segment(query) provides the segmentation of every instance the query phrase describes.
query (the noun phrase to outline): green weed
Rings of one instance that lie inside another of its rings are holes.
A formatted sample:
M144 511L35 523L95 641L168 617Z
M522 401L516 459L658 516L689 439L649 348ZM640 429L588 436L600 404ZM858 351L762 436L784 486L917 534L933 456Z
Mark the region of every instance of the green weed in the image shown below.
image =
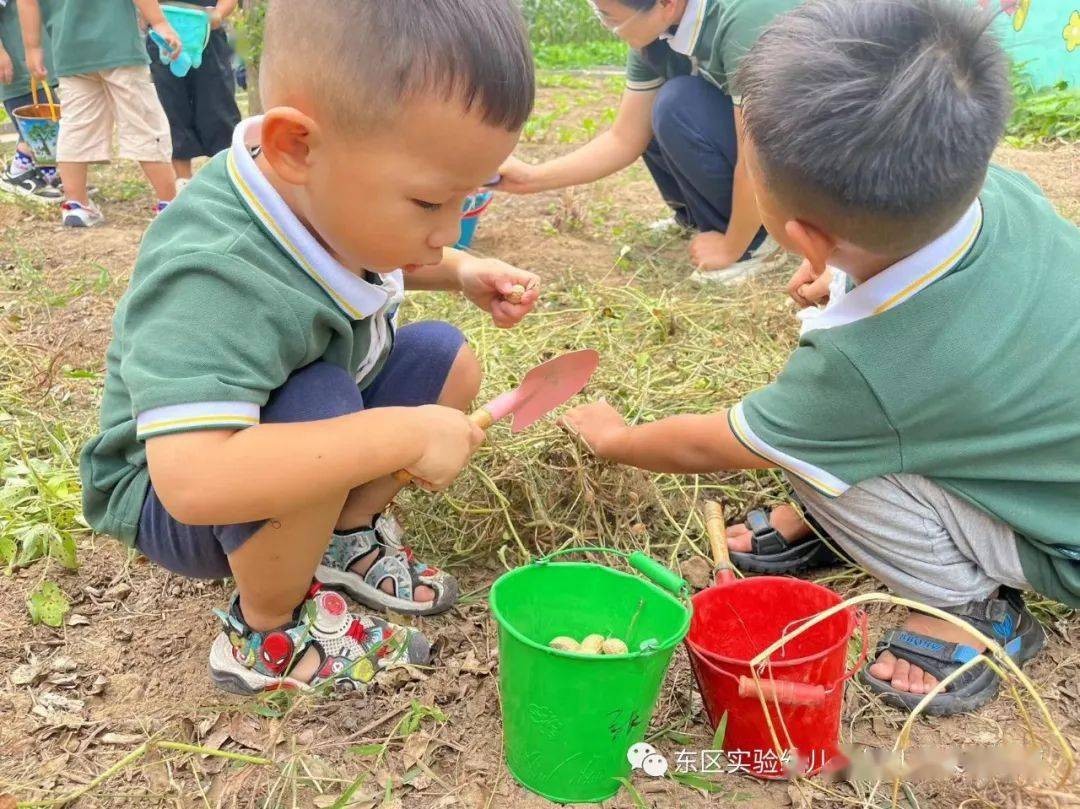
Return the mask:
M627 47L618 39L609 39L580 43L534 43L534 53L537 66L543 69L556 69L571 70L591 68L599 66L620 66L625 63L627 56Z
M534 44L569 43L591 42L607 38L611 36L598 21L588 3L583 0L523 0L522 7L530 29L530 35Z
M1035 88L1020 64L1014 67L1012 74L1012 83L1015 102L1014 112L1007 128L1006 141L1011 145L1021 147L1042 143L1080 140L1080 88L1070 86L1064 81L1049 88Z

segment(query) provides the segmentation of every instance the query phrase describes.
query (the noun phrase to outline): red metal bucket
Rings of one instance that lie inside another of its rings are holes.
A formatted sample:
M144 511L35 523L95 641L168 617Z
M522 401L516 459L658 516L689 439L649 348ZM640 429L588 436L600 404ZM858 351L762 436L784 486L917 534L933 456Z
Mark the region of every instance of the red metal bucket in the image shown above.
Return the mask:
M844 764L839 748L839 726L845 681L860 667L868 652L866 616L849 607L793 638L774 653L755 682L749 663L756 655L812 617L842 602L841 597L825 587L793 578L761 576L709 588L693 597L693 617L686 642L707 713L715 729L727 715L723 747L731 767L764 779L786 778L793 774L812 774ZM848 642L860 622L862 629L862 659L852 668L846 667ZM781 747L778 752L769 727L769 718ZM758 683L769 713L762 707Z

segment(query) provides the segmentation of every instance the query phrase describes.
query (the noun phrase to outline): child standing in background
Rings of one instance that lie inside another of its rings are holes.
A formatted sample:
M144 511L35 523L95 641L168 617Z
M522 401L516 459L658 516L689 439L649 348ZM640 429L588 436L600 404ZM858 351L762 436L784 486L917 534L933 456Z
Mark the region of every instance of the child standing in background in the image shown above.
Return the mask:
M57 146L59 170L66 196L61 209L65 227L91 227L104 223L104 215L89 200L87 189L88 164L109 161L114 123L119 127L119 156L138 161L157 195L156 214L165 208L175 195L175 176L170 162L172 153L168 122L152 83L136 14L136 7L148 25L168 41L175 52L180 47L179 38L165 19L156 0L96 0L92 3L81 0L18 0L28 67L33 76L44 81L48 74L42 42L44 25L52 41L55 70L63 100L63 120Z
M235 80L231 64L231 52L223 25L224 21L236 8L238 0L192 0L174 5L205 7L211 20L211 33L203 54L201 66L192 68L184 77L177 77L158 59L159 47L148 38L147 43L151 61L151 73L157 93L169 121L172 143L172 164L178 180L185 181L192 178L192 160L197 157L215 155L229 146L233 131L240 120L240 113L235 100Z
M30 75L27 69L18 14L13 0L0 0L0 98L10 120L14 121L14 110L34 103L33 94L30 90ZM30 144L20 138L16 144L16 151L10 163L0 174L0 189L43 203L60 203L63 198L55 168L38 166ZM44 58L51 65L51 53L46 46Z

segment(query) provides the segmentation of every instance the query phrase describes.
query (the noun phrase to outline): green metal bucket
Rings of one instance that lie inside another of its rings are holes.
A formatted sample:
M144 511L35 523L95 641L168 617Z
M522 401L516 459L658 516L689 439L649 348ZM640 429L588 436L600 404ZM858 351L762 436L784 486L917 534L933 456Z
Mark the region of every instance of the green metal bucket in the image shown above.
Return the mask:
M614 795L620 787L618 779L630 777L629 748L644 739L671 656L688 631L691 615L685 581L643 553L625 555L632 566L652 581L593 563L550 563L547 558L509 572L496 581L490 593L490 607L499 625L500 689L504 726L504 752L510 773L527 789L558 803L597 803ZM588 656L549 648L550 639L562 635L581 639L592 633L624 639L631 651L624 655Z

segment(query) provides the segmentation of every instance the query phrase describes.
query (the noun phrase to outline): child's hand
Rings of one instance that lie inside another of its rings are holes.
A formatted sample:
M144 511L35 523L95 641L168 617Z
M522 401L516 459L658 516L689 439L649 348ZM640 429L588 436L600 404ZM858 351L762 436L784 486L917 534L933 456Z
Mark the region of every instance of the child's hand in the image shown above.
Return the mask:
M602 458L614 459L624 444L630 429L621 415L606 400L602 400L570 409L559 419L558 424L585 443L595 456Z
M790 296L801 309L828 303L833 272L830 268L826 268L824 272L817 274L809 261L805 260L789 281L787 289Z
M501 328L511 328L532 310L539 296L540 278L533 273L519 269L497 259L478 259L470 257L463 262L458 273L463 294L482 310L490 313L495 324ZM520 293L519 299L515 293Z
M498 184L494 186L495 190L513 194L530 194L538 191L533 175L534 167L512 156L504 162L499 171L501 178Z
M170 53L172 58L178 57L182 49L182 43L178 35L170 24L165 19L152 25L152 29L166 41L170 49Z
M32 77L42 81L47 80L47 71L43 47L33 47L26 50L26 61L28 69Z
M430 491L439 491L449 486L467 464L473 452L484 440L484 432L463 413L455 409L436 405L427 405L416 409L417 421L425 437L423 454L406 468L420 486Z

